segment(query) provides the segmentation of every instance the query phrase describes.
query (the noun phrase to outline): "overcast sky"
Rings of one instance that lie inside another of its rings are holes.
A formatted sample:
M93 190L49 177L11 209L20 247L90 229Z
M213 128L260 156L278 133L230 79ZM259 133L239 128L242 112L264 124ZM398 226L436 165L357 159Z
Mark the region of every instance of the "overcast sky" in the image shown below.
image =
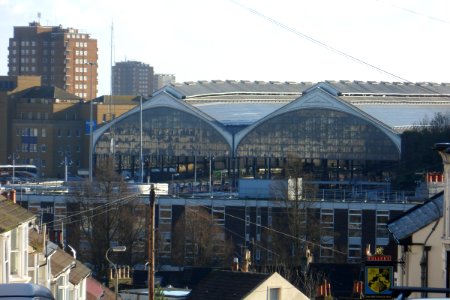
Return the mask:
M13 26L25 26L32 21L37 21L39 11L41 25L70 27L79 29L98 41L99 61L99 95L110 93L111 48L113 53L113 62L136 60L152 65L156 73L174 73L178 82L218 79L222 80L303 81L339 80L414 81L450 82L450 1L446 0L231 0L131 0L123 1L95 0L0 0L0 75L7 75L7 55L8 39L13 36Z

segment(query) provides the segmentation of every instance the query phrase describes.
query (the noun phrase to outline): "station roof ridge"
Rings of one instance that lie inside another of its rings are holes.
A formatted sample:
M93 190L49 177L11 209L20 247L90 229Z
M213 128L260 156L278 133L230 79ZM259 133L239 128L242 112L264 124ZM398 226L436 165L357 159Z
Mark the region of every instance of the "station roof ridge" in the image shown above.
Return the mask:
M173 83L169 85L187 98L210 97L214 95L241 94L272 94L281 95L286 94L300 96L306 90L321 83L328 84L340 92L340 94L347 96L367 96L392 95L409 97L414 96L424 97L439 96L450 97L450 83L422 82L377 81L341 80L326 80L317 82L271 81L263 81L257 80L253 81L245 80L201 80L197 81L190 81L182 83Z

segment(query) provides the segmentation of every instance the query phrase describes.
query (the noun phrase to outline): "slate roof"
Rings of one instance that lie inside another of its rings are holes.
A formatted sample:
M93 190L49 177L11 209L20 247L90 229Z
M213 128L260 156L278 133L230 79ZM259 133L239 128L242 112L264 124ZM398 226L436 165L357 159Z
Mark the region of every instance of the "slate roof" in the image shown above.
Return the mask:
M67 270L67 268L71 268L69 275L69 280L72 284L77 285L81 282L81 280L85 278L91 274L90 269L67 253L61 249L57 249L55 253L51 257L51 264L52 276L56 277L63 272Z
M442 192L435 195L424 203L416 206L407 211L398 217L394 219L389 221L387 225L389 230L397 241L400 241L411 236L414 233L428 225L443 216L443 209L444 193Z
M11 230L17 227L21 224L30 221L35 218L35 215L29 212L24 208L19 205L14 203L11 201L0 195L0 233L6 232Z
M266 274L245 272L235 272L229 271L217 270L212 272L192 290L188 299L202 300L205 299L212 299L231 300L242 299L271 276L270 274Z

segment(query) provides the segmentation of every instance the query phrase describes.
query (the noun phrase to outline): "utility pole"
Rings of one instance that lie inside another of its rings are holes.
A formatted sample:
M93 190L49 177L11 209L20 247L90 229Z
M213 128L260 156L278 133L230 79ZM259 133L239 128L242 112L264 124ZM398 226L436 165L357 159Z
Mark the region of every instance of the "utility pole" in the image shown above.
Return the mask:
M154 280L155 266L154 267L155 260L154 256L155 252L155 235L154 237L155 229L155 222L154 218L155 214L155 194L154 185L152 184L150 189L149 198L150 205L149 214L149 228L148 251L148 257L149 255L148 261L149 265L148 274L148 300L154 300L155 298Z

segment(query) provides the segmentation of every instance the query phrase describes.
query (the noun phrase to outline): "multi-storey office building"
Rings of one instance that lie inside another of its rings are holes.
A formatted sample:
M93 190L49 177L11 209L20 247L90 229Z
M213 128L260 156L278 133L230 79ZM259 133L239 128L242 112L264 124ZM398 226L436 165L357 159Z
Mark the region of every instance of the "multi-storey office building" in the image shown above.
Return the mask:
M141 62L135 61L126 61L122 62L118 62L112 67L113 77L112 83L113 85L113 95L140 95L147 96L153 94L153 86L154 74L153 67L147 64Z
M0 127L3 130L0 130L0 163L7 163L9 158L12 154L12 148L10 143L12 134L10 130L8 130L9 126L9 121L12 114L13 104L12 106L13 101L9 96L12 94L31 87L41 85L41 78L38 76L0 76Z
M0 147L3 158L0 162L4 164L12 162L7 159L12 154L17 156L16 164L32 164L37 166L39 177L64 178L66 174L66 165L69 176L75 176L82 170L88 170L89 134L90 110L92 105L94 129L101 126L139 104L139 99L133 96L104 96L88 101L84 101L79 97L56 87L42 86L36 86L3 96L0 108L3 113L4 129L0 135L5 141Z
M174 74L154 74L153 88L153 92L154 91L158 90L166 85L177 82L176 81L176 78Z
M49 86L55 86L84 99L91 99L95 97L97 92L97 65L98 57L97 40L91 38L89 34L83 33L77 29L71 28L64 28L61 26L42 26L37 22L32 22L27 26L18 26L14 27L14 36L9 40L8 69L8 75L14 76L23 75L40 75L42 79L42 85Z

